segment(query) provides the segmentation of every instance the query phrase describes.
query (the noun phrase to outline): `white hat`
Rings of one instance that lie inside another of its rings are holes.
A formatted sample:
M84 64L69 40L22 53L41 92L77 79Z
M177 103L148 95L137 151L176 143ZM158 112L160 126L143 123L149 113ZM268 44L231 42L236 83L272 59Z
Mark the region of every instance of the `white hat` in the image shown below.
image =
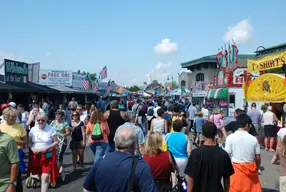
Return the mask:
M10 102L7 104L11 107L16 108L16 103L14 102Z

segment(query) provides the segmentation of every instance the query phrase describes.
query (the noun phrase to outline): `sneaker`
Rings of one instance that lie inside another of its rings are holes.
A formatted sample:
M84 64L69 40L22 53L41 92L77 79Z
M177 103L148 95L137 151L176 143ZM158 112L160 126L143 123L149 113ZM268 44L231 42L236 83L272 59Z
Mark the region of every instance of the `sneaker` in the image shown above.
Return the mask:
M265 151L268 151L270 149L266 148L265 147Z
M274 152L275 152L275 150L271 148L270 147L269 151Z
M259 168L258 170L258 174L261 175L262 173L262 172Z

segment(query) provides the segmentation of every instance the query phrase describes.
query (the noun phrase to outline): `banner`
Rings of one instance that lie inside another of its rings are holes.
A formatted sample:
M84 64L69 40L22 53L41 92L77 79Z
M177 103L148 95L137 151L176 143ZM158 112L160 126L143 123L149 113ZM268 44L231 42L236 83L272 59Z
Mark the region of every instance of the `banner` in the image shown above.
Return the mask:
M82 88L82 83L85 76L85 75L80 74L76 73L72 73L72 87L75 88Z
M286 64L286 51L281 51L283 52L280 52L272 54L262 57L256 59L252 59L248 60L248 72L255 72L267 70L277 68L282 68L283 65Z
M41 85L56 86L72 86L72 71L57 70L41 69L40 71L39 78L39 82Z
M247 97L246 97L248 102L266 102L279 103L286 102L286 85L283 84L284 80L284 76L281 75L268 73L269 74L265 74L258 77L252 82L250 84L248 87L247 93Z

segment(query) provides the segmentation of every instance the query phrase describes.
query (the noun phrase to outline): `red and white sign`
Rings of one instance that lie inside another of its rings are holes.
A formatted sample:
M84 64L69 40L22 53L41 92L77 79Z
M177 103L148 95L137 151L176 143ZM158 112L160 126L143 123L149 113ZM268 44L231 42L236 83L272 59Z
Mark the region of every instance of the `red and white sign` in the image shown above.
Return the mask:
M234 70L233 73L233 80L232 84L235 85L242 85L244 81L244 77L243 73L246 69L247 71L247 68L238 68ZM251 75L252 80L253 80L259 76L259 72L252 72Z
M44 69L40 69L39 78L39 83L43 85L52 86L72 86L72 71L54 70Z

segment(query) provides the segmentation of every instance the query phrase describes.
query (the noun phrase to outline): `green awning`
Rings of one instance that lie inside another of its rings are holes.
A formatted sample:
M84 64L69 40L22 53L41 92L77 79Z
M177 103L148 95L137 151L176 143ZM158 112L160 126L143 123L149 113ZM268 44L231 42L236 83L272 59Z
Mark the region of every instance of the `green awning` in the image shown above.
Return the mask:
M215 95L216 89L212 89L212 91L211 89L208 95L209 100L210 99L214 99L215 97Z
M228 95L228 88L216 88L218 89L213 89L209 90L208 95L207 93L207 98L210 99L226 99Z
M217 98L220 99L226 99L228 95L228 89L226 88L221 88L217 91L219 91Z

